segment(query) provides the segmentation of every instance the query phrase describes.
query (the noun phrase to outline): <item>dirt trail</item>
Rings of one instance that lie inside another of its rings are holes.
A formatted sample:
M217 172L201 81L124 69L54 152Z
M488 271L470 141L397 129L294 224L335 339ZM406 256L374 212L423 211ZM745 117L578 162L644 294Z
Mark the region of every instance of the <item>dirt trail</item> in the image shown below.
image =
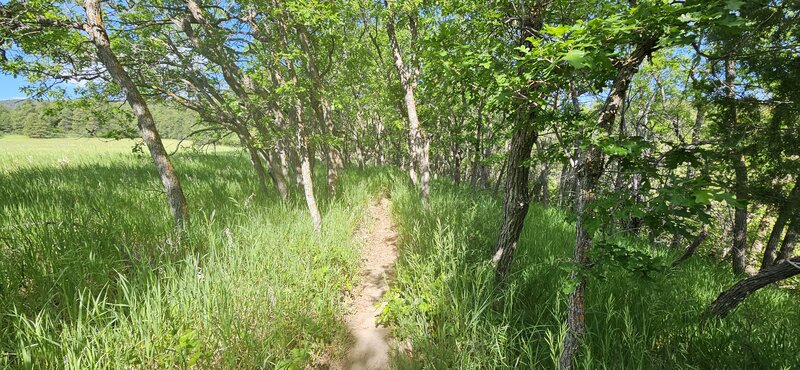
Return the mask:
M350 303L353 311L347 316L347 325L352 341L347 351L347 356L338 364L331 366L332 369L373 370L388 369L389 351L389 328L376 326L376 320L383 307L375 307L388 289L390 280L393 275L395 261L397 257L396 244L397 234L394 229L389 211L390 200L385 198L370 204L367 211L369 217L374 220L372 228L364 233L365 242L362 253L362 279L354 291L355 295Z

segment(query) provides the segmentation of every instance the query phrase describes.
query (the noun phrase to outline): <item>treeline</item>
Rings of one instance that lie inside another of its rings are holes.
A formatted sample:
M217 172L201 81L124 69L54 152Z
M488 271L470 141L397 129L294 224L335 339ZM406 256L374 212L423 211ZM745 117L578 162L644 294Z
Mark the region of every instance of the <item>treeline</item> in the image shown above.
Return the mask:
M16 134L35 138L70 137L101 137L110 138L137 137L135 118L129 108L119 103L94 103L75 101L60 101L56 102L25 100L0 102L0 134ZM204 126L195 112L154 103L151 108L154 118L158 121L162 138L183 139Z
M179 0L102 3L84 0L82 13L66 2L10 1L0 7L0 46L8 51L1 68L39 80L42 91L53 87L53 81L92 80L98 85L90 93L127 99L160 174L177 224L185 225L190 209L158 135L163 123L155 118L147 103L166 102L192 110L214 130L229 132L246 149L263 194L276 189L285 200L293 192L305 198L316 231L323 229L311 175L315 159L323 162L329 194L336 194L337 174L343 165L391 164L405 169L426 207L432 176L504 193L503 219L497 244L486 253L496 264L496 283L501 289L514 265L514 255L531 200L569 209L574 217L576 238L568 303L567 331L560 367L572 368L586 330L585 293L589 282L605 265L646 272L664 269L636 251L624 248L621 238L641 238L656 246L684 251L675 266L703 250L726 262L743 281L709 306L711 316L723 317L752 292L800 273L794 249L800 225L800 114L800 61L797 56L798 4L794 2L716 0L668 2L659 0L582 2L553 0L498 2L470 1L321 1L277 0L257 2Z

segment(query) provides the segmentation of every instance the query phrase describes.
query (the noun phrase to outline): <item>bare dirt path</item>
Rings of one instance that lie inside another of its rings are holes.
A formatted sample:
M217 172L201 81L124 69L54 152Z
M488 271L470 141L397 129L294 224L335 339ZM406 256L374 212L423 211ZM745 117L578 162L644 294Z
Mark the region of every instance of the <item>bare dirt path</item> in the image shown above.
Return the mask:
M376 326L376 320L382 308L376 305L389 288L389 282L393 275L394 264L397 257L396 244L397 234L394 228L389 211L390 201L384 198L370 204L367 211L368 217L373 219L372 227L364 233L365 241L362 252L362 279L354 291L354 296L351 302L352 311L347 318L347 326L351 336L351 342L345 359L331 367L332 369L373 370L388 369L389 357L389 333L388 328Z

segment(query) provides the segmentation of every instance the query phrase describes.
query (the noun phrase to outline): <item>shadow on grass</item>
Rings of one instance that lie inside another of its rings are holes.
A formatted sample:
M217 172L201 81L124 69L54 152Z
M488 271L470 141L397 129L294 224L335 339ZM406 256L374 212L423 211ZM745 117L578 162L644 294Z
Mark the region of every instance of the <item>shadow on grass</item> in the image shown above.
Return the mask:
M493 266L489 263L501 218L501 198L438 181L432 194L430 210L422 210L415 193L404 187L393 191L394 214L401 236L401 253L396 278L383 319L394 324L394 333L412 344L414 354L398 356L396 365L401 368L431 367L436 368L556 368L564 333L567 280L574 241L574 224L565 212L531 205L506 291L498 291L494 285ZM608 267L603 275L590 278L587 296L587 338L578 366L584 368L790 368L800 362L800 313L797 292L784 289L766 289L749 298L735 313L722 322L701 322L702 311L717 295L737 279L714 262L697 258L677 269L669 269L646 278L618 267ZM623 240L639 251L665 263L674 259L679 252Z
M189 237L181 244L176 237L159 179L149 159L126 156L112 156L97 163L67 164L63 166L41 166L21 168L0 175L0 252L0 313L0 327L9 328L5 314L13 310L22 315L36 314L45 307L68 318L78 295L99 293L113 286L120 275L135 283L138 273L148 274L161 265L180 260L192 253L203 253L205 244L202 233L189 232ZM256 187L246 159L234 153L216 155L186 154L174 158L193 216L198 222L212 214L216 217L235 217L233 201L247 202ZM4 330L3 335L11 335L10 331Z

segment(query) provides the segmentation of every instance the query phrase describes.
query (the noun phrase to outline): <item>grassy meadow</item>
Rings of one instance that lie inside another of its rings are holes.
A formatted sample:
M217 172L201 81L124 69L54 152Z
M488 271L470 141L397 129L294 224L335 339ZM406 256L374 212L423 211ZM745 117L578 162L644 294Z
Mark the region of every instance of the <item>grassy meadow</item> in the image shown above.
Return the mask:
M423 211L403 175L389 169L347 170L342 176L339 197L320 199L325 225L321 238L314 237L303 201L279 202L277 195L254 196L257 184L245 155L233 149L205 153L182 151L173 157L191 206L191 225L185 240L176 239L158 179L148 157L131 151L132 143L82 139L37 140L12 137L0 141L0 368L304 368L326 363L328 357L342 355L347 338L342 297L355 284L360 259L358 242L353 238L369 199L385 192L393 198L392 212L401 237L401 254L381 321L392 326L394 336L410 344L413 353L395 355L395 368L482 369L507 368L555 368L565 330L565 287L575 228L567 212L532 206L506 291L496 291L490 258L500 219L500 200L496 195L435 181L430 211ZM800 312L796 290L770 288L759 291L723 322L700 320L706 305L735 280L728 267L697 257L678 267L643 275L612 267L590 280L587 313L588 334L580 365L584 369L723 368L791 369L800 364ZM666 266L679 252L625 241L648 260Z
M342 194L335 199L321 200L325 227L322 237L315 238L303 203L297 199L282 204L275 193L267 198L253 194L258 185L245 155L232 149L200 154L185 150L173 157L191 207L191 225L185 240L176 239L157 175L148 156L132 152L132 142L91 139L35 139L0 137L0 341L0 368L204 368L289 368L321 362L343 350L339 344L345 342L341 296L353 283L359 263L358 246L350 236L359 225L368 198L386 186L391 177L382 172L369 176L347 172L342 177Z

